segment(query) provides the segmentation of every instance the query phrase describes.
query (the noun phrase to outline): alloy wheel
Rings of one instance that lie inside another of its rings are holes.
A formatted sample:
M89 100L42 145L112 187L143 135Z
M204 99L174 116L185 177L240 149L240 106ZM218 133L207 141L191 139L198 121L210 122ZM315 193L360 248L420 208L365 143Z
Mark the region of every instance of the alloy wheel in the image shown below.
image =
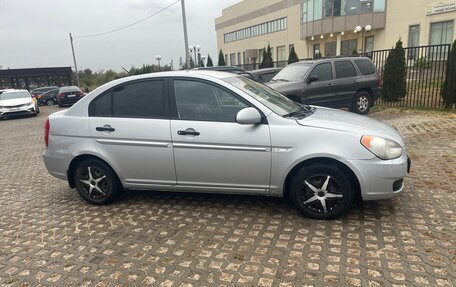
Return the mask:
M309 177L303 182L303 186L302 201L303 205L315 212L323 214L331 213L332 210L342 203L343 199L342 187L340 183L336 178L326 174L317 174Z
M80 175L79 179L78 179L81 184L81 187L85 193L86 196L92 199L102 199L107 196L111 187L106 175L103 170L97 167L93 166L88 166Z
M366 96L360 96L357 101L357 108L359 112L363 112L367 110L369 106L369 98Z

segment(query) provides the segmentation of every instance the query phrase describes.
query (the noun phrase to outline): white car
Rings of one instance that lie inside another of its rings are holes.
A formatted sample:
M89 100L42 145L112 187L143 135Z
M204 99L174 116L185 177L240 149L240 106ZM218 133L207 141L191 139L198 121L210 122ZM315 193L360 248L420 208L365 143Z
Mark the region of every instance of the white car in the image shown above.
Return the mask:
M19 90L10 89L6 90L0 90L0 119L8 117L27 115L31 115L35 116L39 113L39 109L37 100L26 90Z
M269 196L289 196L302 213L312 218L331 219L346 213L357 196L367 201L390 198L402 192L409 164L404 142L395 129L373 119L338 110L307 106L296 103L268 87L242 76L230 73L210 71L178 71L149 74L118 79L97 88L68 109L50 115L45 125L46 150L43 155L46 168L55 177L66 180L87 201L94 204L110 203L122 190L135 189L168 191L255 194Z

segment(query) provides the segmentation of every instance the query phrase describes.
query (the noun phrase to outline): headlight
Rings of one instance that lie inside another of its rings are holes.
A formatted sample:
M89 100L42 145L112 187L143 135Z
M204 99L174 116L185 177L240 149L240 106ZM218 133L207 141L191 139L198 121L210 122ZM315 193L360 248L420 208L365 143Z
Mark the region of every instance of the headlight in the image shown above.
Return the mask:
M392 140L376 136L364 135L361 139L361 144L371 152L379 158L385 160L394 159L400 157L402 154L402 148L399 144Z

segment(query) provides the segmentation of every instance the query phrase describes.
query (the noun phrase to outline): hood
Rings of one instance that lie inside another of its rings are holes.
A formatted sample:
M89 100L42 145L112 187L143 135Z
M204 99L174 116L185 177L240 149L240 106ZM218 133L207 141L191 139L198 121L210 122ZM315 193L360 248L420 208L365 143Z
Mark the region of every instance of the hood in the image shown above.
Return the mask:
M395 129L377 120L364 116L345 111L321 107L316 107L315 113L305 118L297 120L298 124L305 126L309 126L327 129L337 130L339 131L357 134L361 137L363 135L368 135L379 136L393 140L403 146L404 146L403 139Z
M273 81L265 83L265 84L270 87L277 90L281 90L293 84L295 82L289 82L281 81L271 82Z
M21 105L25 104L29 104L33 103L32 98L29 97L29 98L8 99L9 100L0 100L0 106L5 106L7 107Z

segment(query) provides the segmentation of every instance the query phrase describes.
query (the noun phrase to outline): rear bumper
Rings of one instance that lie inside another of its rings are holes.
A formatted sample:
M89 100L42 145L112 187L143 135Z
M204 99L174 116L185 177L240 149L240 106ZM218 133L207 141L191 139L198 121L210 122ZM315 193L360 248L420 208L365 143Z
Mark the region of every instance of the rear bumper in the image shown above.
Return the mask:
M42 155L45 166L50 174L57 178L65 180L67 180L67 176L68 162L69 162L68 158L54 154L50 153L49 150L45 150Z
M81 99L83 98L81 97L76 97L72 98L60 98L58 99L58 103L61 105L71 105L77 102Z
M376 87L378 88L373 88L372 91L373 91L372 95L373 99L372 98L373 102L374 102L380 98L381 98L382 92L382 91L381 87Z

